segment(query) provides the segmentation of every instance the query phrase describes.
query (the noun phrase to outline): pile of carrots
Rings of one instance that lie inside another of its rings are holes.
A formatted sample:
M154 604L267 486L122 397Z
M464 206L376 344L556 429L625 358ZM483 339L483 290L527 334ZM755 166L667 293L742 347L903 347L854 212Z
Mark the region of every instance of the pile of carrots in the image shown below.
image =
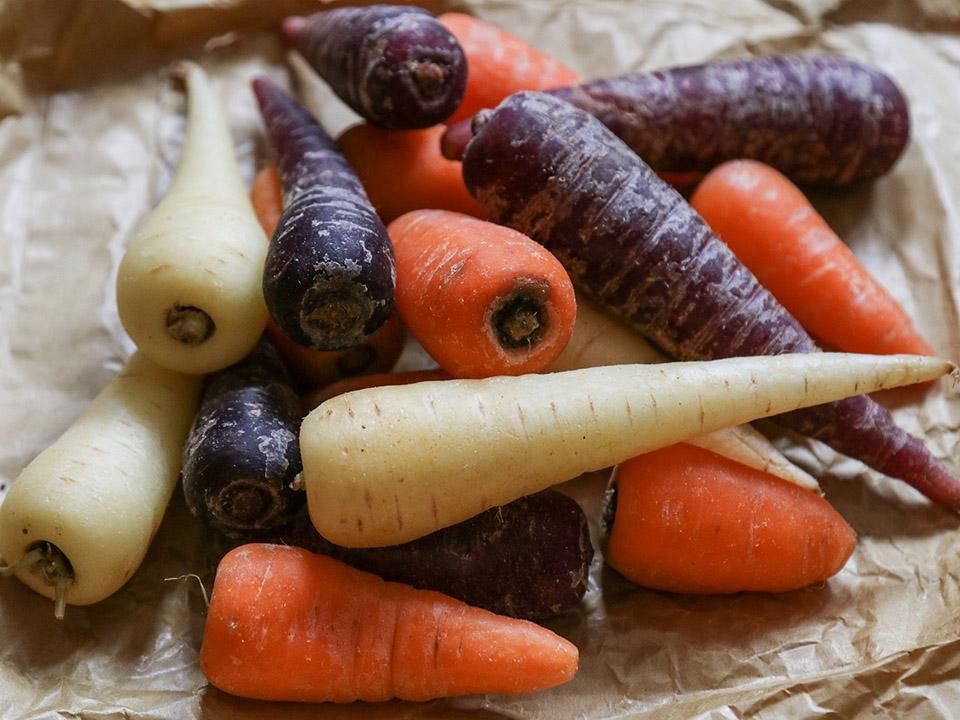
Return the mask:
M615 334L636 335L624 326L584 339L587 303L579 304L571 276L579 260L547 249L520 231L487 221L490 200L468 193L459 161L444 158L440 145L456 141L441 123L417 128L371 121L350 128L334 142L318 135L302 163L290 155L305 133L295 124L309 115L279 90L260 80L257 91L277 156L257 173L249 197L263 236L262 247L235 252L265 256L274 283L296 265L310 227L333 232L346 217L363 216L357 247L382 254L379 266L355 270L385 284L376 297L356 294L349 272L325 278L326 307L309 306L319 289L278 287L268 299L269 318L259 297L242 341L222 363L211 349L183 372L213 372L183 456L200 484L213 463L224 445L212 424L233 417L223 398L301 397L305 433L338 411L362 424L367 405L376 422L391 423L391 395L361 394L371 388L455 385L462 397L475 398L478 428L499 411L482 403L486 392L509 394L515 386L489 379L645 360L643 349L602 347ZM468 693L523 693L559 685L575 676L577 647L530 620L504 617L436 592L381 579L326 556L271 541L303 502L290 494L288 479L302 466L314 525L331 522L343 538L407 537L415 521L442 525L448 506L431 494L416 518L406 514L400 493L382 498L343 483L336 490L356 500L359 510L313 506L320 450L302 434L295 453L297 423L284 425L252 451L255 473L271 474L271 463L284 465L270 492L242 483L188 490L193 512L238 513L216 527L235 531L242 544L221 558L200 655L209 682L228 693L269 700L339 702L430 699ZM745 464L721 443L709 449L691 440L617 462L610 482L604 560L636 585L679 593L781 592L823 582L841 570L855 549L855 533L797 468L779 473L774 449L752 450L768 460ZM788 177L758 160L738 159L719 164L699 181L689 203L759 281L824 347L850 353L934 355L906 313L858 261ZM473 131L483 126L484 113L515 93L578 85L581 75L500 29L457 12L433 18L418 10L405 19L455 59L461 51L468 69L447 124L474 118ZM201 293L166 312L166 329L184 346L204 347L231 332L230 320ZM324 72L330 70L323 38L306 37L336 20L336 16L285 22L287 38ZM410 333L437 364L436 369L390 373ZM532 443L543 430L518 402L516 416L493 430ZM308 249L331 266L360 267L346 241ZM318 207L303 181L338 172L343 182ZM572 412L543 397L560 437ZM413 75L423 94L440 82L437 68ZM588 396L580 411L599 427L607 416ZM361 110L376 99L376 88L351 95L350 103ZM374 5L369 21L384 24L400 10ZM142 352L165 330L142 322ZM425 393L420 410L441 422L444 411ZM56 598L70 603L69 586L79 578L61 576ZM418 478L399 472L397 483L425 493ZM472 515L497 506L481 491ZM163 337L162 353L171 355L186 349ZM142 302L132 275L124 296ZM268 345L251 346L262 333L286 367L280 367ZM464 444L464 469L479 450ZM630 396L624 395L625 413L634 427ZM283 513L271 505L275 495L284 497ZM443 28L460 48L447 49ZM701 405L700 427L712 427ZM562 355L580 342L575 360ZM44 563L57 553L44 545ZM208 275L226 271L210 262ZM382 119L386 103L369 117ZM8 572L27 571L26 560Z

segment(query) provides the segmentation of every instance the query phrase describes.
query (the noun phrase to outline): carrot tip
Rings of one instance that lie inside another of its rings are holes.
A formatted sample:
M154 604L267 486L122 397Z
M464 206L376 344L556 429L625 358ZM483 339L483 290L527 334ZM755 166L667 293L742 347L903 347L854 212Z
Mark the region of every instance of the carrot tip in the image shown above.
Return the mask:
M473 137L472 119L467 119L455 123L447 127L441 138L440 145L441 153L445 159L456 161L460 161L467 145Z

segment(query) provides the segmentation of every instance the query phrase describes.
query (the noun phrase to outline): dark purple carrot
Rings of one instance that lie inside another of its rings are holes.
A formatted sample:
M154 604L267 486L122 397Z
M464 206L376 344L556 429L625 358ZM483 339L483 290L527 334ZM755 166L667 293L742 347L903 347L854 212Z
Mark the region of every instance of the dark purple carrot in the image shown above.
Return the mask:
M290 484L302 468L298 439L301 415L299 398L292 388L291 379L276 352L264 339L243 361L210 376L196 417L184 447L182 469L183 486L188 507L193 514L221 532L234 534L274 527L288 521L304 501L304 492L289 489Z
M492 220L514 228L541 242L559 258L580 288L676 358L694 360L749 355L814 352L819 349L795 319L765 290L681 197L594 117L546 94L519 93L504 101L497 109L476 116L476 133L465 151L463 169L468 190L483 204ZM917 440L896 426L888 412L865 396L856 397L779 417L784 424L816 438L890 476L904 480L936 502L960 510L960 483Z
M705 172L727 160L745 158L760 160L802 184L840 186L877 177L888 171L900 156L909 138L909 115L905 98L891 79L877 69L837 56L775 56L744 58L594 80L578 85L554 89L547 92L594 115L656 171ZM468 125L454 124L443 137L443 155L458 159L468 138Z
M447 527L417 540L397 546L359 549L342 547L323 539L305 515L289 526L274 532L267 541L282 542L330 556L360 569L419 588L431 589L493 612L528 619L548 617L575 607L585 594L593 550L584 513L574 500L556 491L544 491L486 511L462 523Z
M424 128L443 122L457 109L464 95L467 75L467 64L463 51L453 34L428 12L420 8L390 5L375 5L367 7L347 7L319 12L305 18L297 17L287 18L282 27L290 41L341 99L372 124L389 129L413 129Z
M357 345L381 326L392 315L395 268L392 247L385 228L372 207L357 176L319 123L305 110L271 82L261 77L252 83L277 161L284 194L284 207L266 257L263 282L264 299L276 324L295 342L320 350L339 350Z

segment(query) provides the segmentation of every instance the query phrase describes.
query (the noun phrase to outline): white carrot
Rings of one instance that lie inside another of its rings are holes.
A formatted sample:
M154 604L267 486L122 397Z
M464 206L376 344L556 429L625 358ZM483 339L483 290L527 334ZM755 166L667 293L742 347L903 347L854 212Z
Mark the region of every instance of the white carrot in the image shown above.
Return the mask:
M930 380L952 369L951 363L935 358L907 356L869 356L819 353L655 365L623 365L541 375L430 382L404 386L371 388L341 395L324 402L303 421L300 440L310 516L319 533L336 544L357 547L400 544L570 478L716 429L865 392Z
M32 589L57 601L56 614L62 618L64 601L81 606L99 601L121 588L139 566L158 527L178 478L181 450L199 401L200 377L164 370L137 352L70 428L26 467L12 485L0 509L0 555L8 564L3 575L13 572Z
M578 293L576 320L572 336L562 353L547 369L553 372L622 364L668 362L666 358L637 333L598 307ZM748 424L744 424L719 430L687 440L688 444L693 444L815 492L821 491L815 478L792 463L763 435Z
M191 373L208 373L238 362L255 346L268 318L261 288L264 262L268 243L253 211L237 162L228 126L202 69L188 62L185 66L189 105L187 135L175 177L163 200L144 220L121 262L117 282L117 304L124 328L143 353L165 368Z

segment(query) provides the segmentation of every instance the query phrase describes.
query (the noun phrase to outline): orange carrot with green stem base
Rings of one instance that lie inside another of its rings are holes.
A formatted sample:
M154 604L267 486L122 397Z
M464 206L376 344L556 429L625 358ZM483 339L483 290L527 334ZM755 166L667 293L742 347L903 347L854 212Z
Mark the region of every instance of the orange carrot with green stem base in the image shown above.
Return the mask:
M326 557L283 545L249 544L229 552L219 564L209 609L200 657L201 668L212 685L225 692L255 699L312 702L378 702L396 698L418 702L445 696L482 693L526 693L570 681L577 669L578 653L574 645L534 623L496 615L435 592L389 582Z
M812 335L841 351L874 354L934 354L932 347L918 334L905 310L865 268L790 180L773 168L757 161L737 160L718 166L703 179L691 199L691 205L751 272Z

